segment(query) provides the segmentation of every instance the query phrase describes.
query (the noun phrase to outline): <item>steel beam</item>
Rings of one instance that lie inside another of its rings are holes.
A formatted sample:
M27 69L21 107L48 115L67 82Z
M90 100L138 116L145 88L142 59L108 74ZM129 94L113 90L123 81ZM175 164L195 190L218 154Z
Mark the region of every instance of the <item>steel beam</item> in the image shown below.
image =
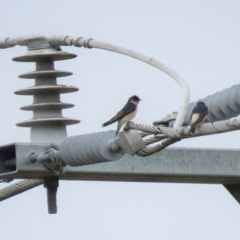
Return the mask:
M72 168L67 166L65 174L60 177L63 179L94 180L119 181L129 181L152 182L198 183L210 183L233 184L240 184L240 150L224 149L200 149L178 148L169 148L148 157L143 158L136 156L133 157L127 156L117 161Z
M205 149L183 148L169 148L150 156L142 158L137 156L132 156L126 155L120 160L76 167L67 166L64 173L59 176L59 180L80 180L113 181L129 181L152 182L198 183L240 184L240 150L234 149ZM13 178L38 179L46 177L54 176L54 173L46 169L40 162L32 163L29 156L34 152L37 153L43 151L45 146L42 145L15 143L15 153L10 154L6 151L6 155L11 159L16 155L16 168L12 170L2 172L1 178ZM6 150L10 147L14 149L13 145L7 146Z
M64 173L59 176L59 180L84 180L107 181L123 181L146 182L161 182L184 183L210 183L223 184L233 197L240 203L240 150L234 149L211 149L169 148L155 154L144 158L126 155L121 159L116 161L112 161L76 167L66 166ZM44 151L46 145L39 144L14 143L0 147L0 177L7 179L15 179L19 178L32 179L45 179L57 176L51 171L46 169L41 162L32 162L30 157L32 153L38 153Z

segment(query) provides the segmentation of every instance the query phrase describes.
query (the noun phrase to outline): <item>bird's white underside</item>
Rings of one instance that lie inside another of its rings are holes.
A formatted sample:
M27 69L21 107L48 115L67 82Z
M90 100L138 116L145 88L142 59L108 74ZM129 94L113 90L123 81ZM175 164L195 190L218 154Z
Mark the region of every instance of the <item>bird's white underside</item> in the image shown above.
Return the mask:
M196 114L198 113L192 115L191 124L195 123L199 118L200 116L200 114Z
M196 113L192 115L191 124L192 125L194 125L194 123L198 122L199 118L202 118L202 115L198 113ZM203 122L204 122L204 121L207 117L207 115L205 115L203 119L197 124L199 124Z
M118 129L120 129L123 125L125 123L131 120L135 117L137 113L137 108L136 106L136 110L135 110L132 112L128 114L118 122Z
M135 110L129 114L124 117L121 121L126 122L131 120L136 116L137 112L137 108L136 106L136 110Z

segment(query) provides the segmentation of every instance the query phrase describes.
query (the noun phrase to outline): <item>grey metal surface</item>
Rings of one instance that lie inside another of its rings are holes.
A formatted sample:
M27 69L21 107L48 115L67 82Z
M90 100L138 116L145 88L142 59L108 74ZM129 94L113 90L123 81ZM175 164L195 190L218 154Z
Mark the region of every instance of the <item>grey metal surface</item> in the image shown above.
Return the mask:
M12 158L3 160L2 164L5 168L13 170L17 169L16 168L16 158L14 158L10 159Z
M14 169L10 168L10 169L5 166L4 167L4 162L7 160L17 159L16 158L15 144L13 143L9 144L8 144L0 146L0 173L2 174L7 173L5 174L12 172L10 173L15 173L16 171L16 166Z
M194 183L209 183L232 184L240 184L240 150L230 149L197 149L175 148L169 148L148 157L143 158L135 156L133 157L126 155L120 160L89 165L76 167L65 166L65 173L60 175L58 179L75 180L117 181L157 182ZM16 143L16 152L17 162L16 171L2 171L1 178L16 178L37 179L49 176L55 176L54 173L48 170L39 162L31 163L30 158L30 153L38 153L44 151L46 145Z
M240 184L225 184L224 186L235 199L240 205Z
M220 183L224 184L231 183L240 184L240 150L220 149L197 149L175 148L169 148L148 157L142 158L136 156L132 157L126 155L119 161L91 165L74 168L66 167L66 175L71 174L73 179L92 180L127 181L155 182L196 183ZM65 179L64 175L60 178Z
M59 182L57 177L46 177L48 178L44 178L44 187L47 188L47 194L48 212L50 214L56 214L57 212L57 189L59 185Z

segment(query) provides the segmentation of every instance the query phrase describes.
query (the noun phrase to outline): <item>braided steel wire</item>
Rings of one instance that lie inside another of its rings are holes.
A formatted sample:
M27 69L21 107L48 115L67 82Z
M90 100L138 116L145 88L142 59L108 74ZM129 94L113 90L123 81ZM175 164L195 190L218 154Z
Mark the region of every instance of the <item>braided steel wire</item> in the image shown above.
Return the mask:
M42 179L25 179L27 180L22 180L16 183L12 184L11 185L4 188L0 189L0 201L2 201L16 195L21 193L30 189L38 186L44 183Z

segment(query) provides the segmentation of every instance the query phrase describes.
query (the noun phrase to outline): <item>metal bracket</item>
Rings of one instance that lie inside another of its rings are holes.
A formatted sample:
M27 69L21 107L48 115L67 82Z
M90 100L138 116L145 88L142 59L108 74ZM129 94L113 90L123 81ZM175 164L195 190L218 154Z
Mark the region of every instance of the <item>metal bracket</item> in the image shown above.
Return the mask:
M44 152L37 153L33 153L30 155L30 159L33 163L38 161L42 163L46 169L47 169L54 172L57 176L64 173L64 168L66 165L62 160L60 156L60 152L54 148L50 147L52 146L48 146L46 147Z

